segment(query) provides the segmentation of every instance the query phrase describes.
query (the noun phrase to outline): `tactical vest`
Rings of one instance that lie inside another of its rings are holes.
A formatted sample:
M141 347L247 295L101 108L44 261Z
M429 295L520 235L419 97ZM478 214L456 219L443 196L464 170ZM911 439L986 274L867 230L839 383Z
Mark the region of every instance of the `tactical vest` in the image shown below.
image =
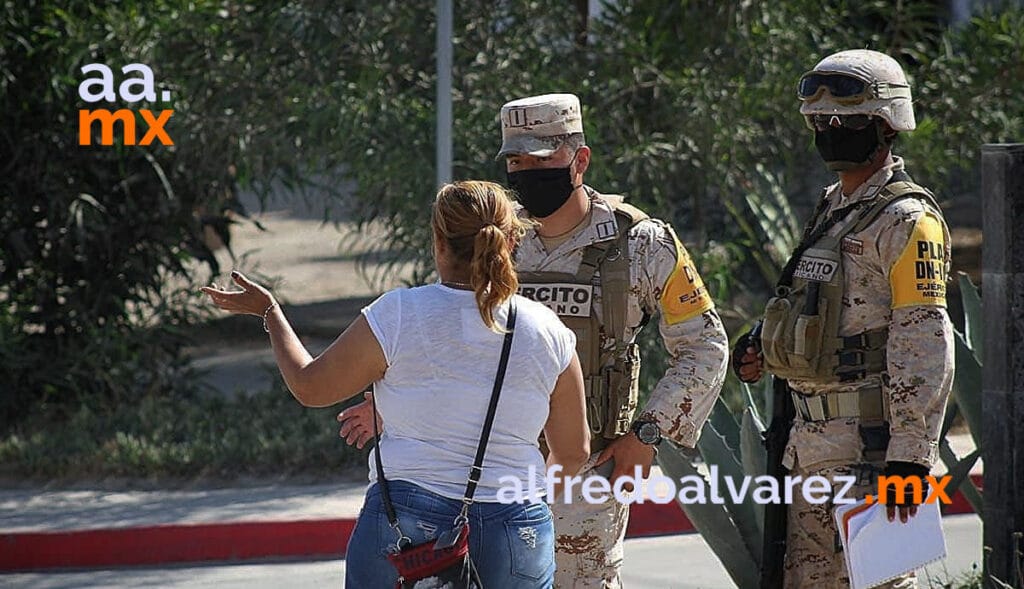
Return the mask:
M637 406L640 362L638 346L628 334L629 327L626 321L631 283L628 251L628 232L637 223L649 217L645 213L625 203L612 202L618 228L617 237L588 245L584 250L582 260L576 273L518 271L519 294L546 305L558 314L566 326L574 332L585 385L587 416L592 436L591 449L596 452L606 446L608 441L628 432ZM599 318L594 308L594 287L599 284L602 296L602 312Z
M826 222L841 228L833 235L822 235L803 251L792 273L792 283L781 280L774 297L767 303L761 334L763 356L766 369L777 377L826 383L855 381L872 374L879 374L886 369L887 327L847 336L838 334L844 291L844 271L841 252L843 237L865 230L890 203L907 198L916 198L941 219L941 211L929 191L909 181L900 180L886 184L875 199L862 201L836 213L842 214L827 221L819 220L820 210L811 224L820 227Z

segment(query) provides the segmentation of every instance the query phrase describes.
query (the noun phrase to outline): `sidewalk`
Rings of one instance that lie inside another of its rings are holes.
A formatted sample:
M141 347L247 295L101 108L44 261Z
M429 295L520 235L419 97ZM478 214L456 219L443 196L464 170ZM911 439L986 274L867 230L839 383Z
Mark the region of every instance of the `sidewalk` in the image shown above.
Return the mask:
M225 489L165 491L118 491L84 490L64 491L0 490L0 571L78 567L93 567L290 557L338 557L344 555L349 537L363 501L366 483L339 483L302 486L274 485ZM689 532L694 528L675 504L659 505L649 502L634 506L628 534L633 537Z
M270 558L337 558L343 556L363 500L366 483L339 483L297 486L279 484L227 489L130 491L77 490L66 491L0 490L0 571L36 570L219 561L241 561ZM677 503L659 504L647 501L632 505L627 537L634 538L689 533L694 529ZM961 499L946 509L947 515L971 512L969 506Z

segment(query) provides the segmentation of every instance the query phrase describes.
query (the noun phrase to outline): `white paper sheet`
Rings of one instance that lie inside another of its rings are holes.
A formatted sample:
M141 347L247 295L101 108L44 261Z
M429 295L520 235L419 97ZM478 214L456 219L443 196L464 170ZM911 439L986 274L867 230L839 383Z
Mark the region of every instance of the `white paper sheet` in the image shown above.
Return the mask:
M852 516L849 521L849 537L844 533L840 534L850 577L852 589L869 589L946 557L946 548L938 503L920 505L917 515L904 524L897 519L890 523L887 518L885 505L876 504ZM837 506L834 515L838 528L843 532L843 514L865 503L861 501L856 503Z

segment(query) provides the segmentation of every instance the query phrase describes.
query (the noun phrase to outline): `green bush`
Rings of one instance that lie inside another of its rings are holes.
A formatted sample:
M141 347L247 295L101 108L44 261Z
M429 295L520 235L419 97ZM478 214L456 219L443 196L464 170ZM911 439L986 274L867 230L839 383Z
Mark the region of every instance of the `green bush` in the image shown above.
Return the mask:
M82 404L68 416L56 415L43 411L25 417L0 439L0 474L10 477L41 479L93 479L106 477L230 479L247 476L281 476L292 475L329 476L365 462L365 452L349 448L337 435L336 408L313 409L301 407L280 383L268 391L233 397L201 396L191 400L172 395L147 395L128 400L102 413Z
M321 74L317 60L306 59L310 46L321 56L334 52L314 2L269 9L228 2L6 2L0 28L0 112L4 154L0 165L5 181L0 186L0 361L0 425L19 420L34 408L122 403L148 393L188 391L179 377L180 328L198 317L189 261L200 259L215 276L221 269L201 236L208 227L225 227L242 212L236 194L238 184L264 189L277 181L297 191L309 183L314 170L328 183L320 192L337 193L329 172L335 166L317 145L320 134L333 133L305 102L320 100L308 81ZM165 129L175 144L78 146L78 109L127 107L175 110ZM122 66L138 61L153 67L158 93L170 91L169 102L125 104L85 104L78 96L81 66L97 62L110 66L119 85Z

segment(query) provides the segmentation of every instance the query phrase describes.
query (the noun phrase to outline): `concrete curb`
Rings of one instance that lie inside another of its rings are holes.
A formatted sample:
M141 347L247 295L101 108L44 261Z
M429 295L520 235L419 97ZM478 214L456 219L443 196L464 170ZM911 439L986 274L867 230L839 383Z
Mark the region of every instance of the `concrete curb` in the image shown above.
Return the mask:
M355 518L294 521L272 521L152 526L46 532L26 532L0 533L0 572L73 568L96 568L212 561L242 561L254 559L291 557L340 558L345 554L349 537L355 524ZM696 530L677 503L659 504L648 501L631 505L626 538L645 537L689 533ZM953 497L953 502L943 508L944 515L972 513L971 507L959 491ZM972 480L980 487L981 475L972 475Z

